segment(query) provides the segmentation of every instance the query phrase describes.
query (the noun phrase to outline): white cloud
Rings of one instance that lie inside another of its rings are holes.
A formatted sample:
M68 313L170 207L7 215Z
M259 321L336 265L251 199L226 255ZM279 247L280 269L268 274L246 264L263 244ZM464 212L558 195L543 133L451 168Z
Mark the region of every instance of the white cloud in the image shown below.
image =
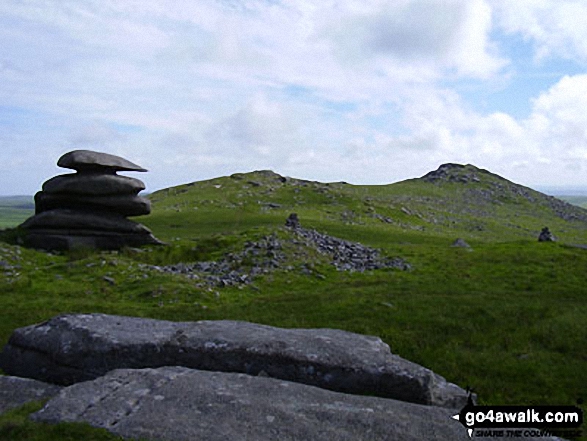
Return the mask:
M350 2L333 13L330 4L322 10L323 17L330 17L321 21L322 33L334 46L335 52L342 61L360 65L362 63L371 65L375 62L380 68L396 75L403 70L407 74L403 79L417 79L418 74L425 78L443 76L443 69L456 69L461 75L485 78L495 74L507 63L495 54L495 50L488 41L488 35L491 25L491 10L484 0L453 0L442 2L434 2L427 0L398 1L374 1L358 4ZM414 72L413 66L417 67L422 72Z
M555 1L543 0L491 0L491 4L495 7L500 24L504 30L510 33L521 33L525 39L532 42L535 47L535 58L538 62L551 57L559 57L587 62L587 28L584 23L587 15L587 3L582 0L559 0Z
M150 189L241 170L272 168L286 174L316 179L383 183L423 174L443 162L467 162L537 182L550 170L585 164L585 79L582 75L568 76L535 98L528 119L518 121L500 109L483 114L454 87L464 80L481 87L517 72L504 72L508 64L493 37L496 20L507 33L519 33L536 45L537 57L565 57L583 62L587 56L585 27L579 25L584 3L571 1L431 0L253 0L198 2L179 0L167 3L156 0L66 0L58 2L4 0L0 5L0 147L5 163L24 165L13 157L15 151L25 151L37 161L26 174L38 172L40 160L53 164L66 147L97 148L125 156L149 169ZM564 175L579 180L579 173Z

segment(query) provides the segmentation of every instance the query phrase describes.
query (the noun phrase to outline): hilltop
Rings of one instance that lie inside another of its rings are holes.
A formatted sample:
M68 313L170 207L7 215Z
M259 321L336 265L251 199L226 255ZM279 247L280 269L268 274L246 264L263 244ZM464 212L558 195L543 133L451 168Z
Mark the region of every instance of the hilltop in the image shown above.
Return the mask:
M390 233L422 233L428 236L457 236L485 241L502 241L534 239L546 224L564 242L586 242L587 210L515 183L490 172L471 165L445 164L421 177L387 185L352 185L344 182L324 183L281 176L271 171L257 171L186 184L158 191L150 195L156 217L162 218L173 217L173 229L181 231L196 223L208 229L220 231L239 230L255 224L280 225L290 212L297 212L304 225L320 228L333 228L339 231L350 226L372 228Z

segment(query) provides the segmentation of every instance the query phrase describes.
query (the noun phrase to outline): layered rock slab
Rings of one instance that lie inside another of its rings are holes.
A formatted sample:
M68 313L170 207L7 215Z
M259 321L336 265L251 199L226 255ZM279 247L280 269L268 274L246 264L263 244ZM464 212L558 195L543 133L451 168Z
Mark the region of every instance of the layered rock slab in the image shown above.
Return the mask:
M267 376L351 394L368 394L410 402L459 409L467 403L467 392L430 370L391 353L389 346L379 338L331 329L285 329L245 322L223 320L219 321L175 322L100 314L61 315L43 323L15 330L0 356L0 366L6 373L64 385L97 378L112 370L122 368L154 368L164 366L180 366L211 371L232 372Z
M99 214L101 212L106 214L115 213L124 216L135 216L146 215L150 213L151 209L150 200L137 195L104 195L100 196L72 194L52 194L44 192L37 192L34 197L36 210L37 214L50 210L59 209L68 209L89 210Z
M87 173L82 174L78 173L59 175L48 180L43 184L42 188L43 192L55 194L75 194L99 196L121 194L137 194L146 188L144 183L139 179L113 174Z
M71 422L85 422L126 438L171 441L280 440L349 441L372 440L416 441L470 440L467 432L461 424L451 418L454 412L447 409L408 403L389 399L343 394L301 384L263 377L255 377L243 374L200 371L181 367L163 367L158 369L116 370L93 381L80 383L66 388L40 411L32 415L33 420L48 423ZM474 437L483 441L490 438ZM522 436L521 440L533 440Z
M0 376L0 414L5 412L11 409L19 407L29 402L34 401L41 400L53 397L58 394L63 387L46 383L31 379L8 376Z
M114 173L118 171L131 171L146 172L147 170L139 166L124 158L110 154L87 150L77 150L67 153L60 157L57 163L59 167L71 169L78 171L101 171L105 170L108 173Z

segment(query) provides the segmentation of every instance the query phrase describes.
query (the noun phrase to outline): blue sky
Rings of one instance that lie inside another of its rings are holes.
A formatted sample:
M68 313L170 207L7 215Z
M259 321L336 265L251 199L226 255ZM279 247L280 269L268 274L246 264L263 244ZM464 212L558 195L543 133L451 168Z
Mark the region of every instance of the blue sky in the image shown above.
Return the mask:
M271 169L284 175L323 181L382 184L420 176L446 162L471 163L525 185L587 187L587 25L587 0L271 0L192 1L128 0L0 1L0 195L35 193L48 178L67 171L56 167L57 158L71 149L91 149L121 155L151 171L138 177L145 181L148 191L236 172Z

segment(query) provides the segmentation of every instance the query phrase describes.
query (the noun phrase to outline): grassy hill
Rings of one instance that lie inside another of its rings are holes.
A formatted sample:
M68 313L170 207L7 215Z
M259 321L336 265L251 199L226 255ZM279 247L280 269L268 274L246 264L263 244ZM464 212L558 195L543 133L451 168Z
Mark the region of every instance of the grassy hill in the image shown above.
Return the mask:
M587 243L587 211L474 167L447 164L423 177L384 186L360 186L343 183L321 183L283 177L269 171L245 173L182 185L150 194L153 214L135 219L150 227L169 246L106 252L81 251L47 254L0 242L0 293L3 309L0 331L0 343L5 343L14 328L37 322L62 312L102 312L176 320L237 319L285 327L331 327L380 336L397 354L427 367L462 386L472 386L483 404L574 404L577 399L587 397L587 291L585 284L587 249L575 246ZM303 227L378 249L384 257L400 257L410 264L411 270L386 269L362 272L338 271L325 256L283 225L291 212L297 213ZM204 272L196 272L197 279L153 268L180 263L221 261L252 266L267 258L269 251L279 254L279 264L246 283L220 287L208 281ZM24 421L30 407L0 418L0 439L7 430L19 431L12 439L32 439L39 426ZM60 439L57 432L82 430L85 439L115 439L96 430L65 425L58 428L43 427L44 439ZM559 240L554 243L538 243L538 233L546 225ZM262 256L243 252L269 240L272 249L260 247ZM472 248L451 247L456 238L464 238Z
M583 208L587 208L587 196L561 196L560 199L572 204Z

